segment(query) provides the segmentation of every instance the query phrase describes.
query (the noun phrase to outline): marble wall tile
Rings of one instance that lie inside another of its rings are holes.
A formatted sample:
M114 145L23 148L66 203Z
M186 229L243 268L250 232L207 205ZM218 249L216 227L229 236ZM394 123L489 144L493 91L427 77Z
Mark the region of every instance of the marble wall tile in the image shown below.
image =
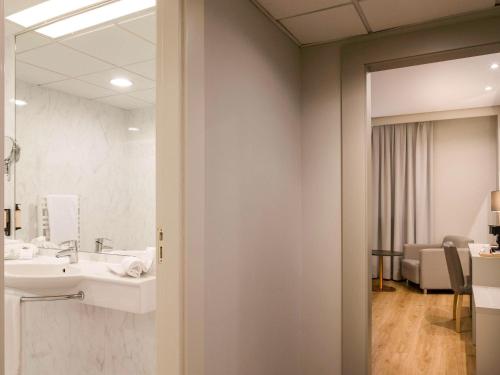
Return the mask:
M119 374L134 375L150 375L154 374L156 353L155 348L155 324L154 313L144 314L133 314L110 310L108 308L106 322L106 342L111 344L106 346L105 375Z
M22 303L22 375L154 375L155 363L155 322L154 313L144 314L133 314L85 305L75 301Z

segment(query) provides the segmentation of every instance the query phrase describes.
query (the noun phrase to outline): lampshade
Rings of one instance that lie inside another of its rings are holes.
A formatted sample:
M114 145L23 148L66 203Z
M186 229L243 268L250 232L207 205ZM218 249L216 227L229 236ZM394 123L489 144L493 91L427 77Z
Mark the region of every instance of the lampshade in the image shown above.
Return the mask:
M500 191L492 191L491 194L491 211L500 211Z

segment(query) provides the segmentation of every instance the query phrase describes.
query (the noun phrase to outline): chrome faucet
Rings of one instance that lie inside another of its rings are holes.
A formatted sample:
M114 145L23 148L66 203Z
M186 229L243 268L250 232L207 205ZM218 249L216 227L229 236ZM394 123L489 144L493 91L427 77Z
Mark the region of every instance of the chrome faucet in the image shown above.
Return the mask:
M96 238L95 243L95 252L98 253L102 253L103 250L110 250L114 248L110 245L106 245L105 242L107 241L112 244L112 240L107 238Z
M69 248L62 250L55 254L56 258L69 257L69 261L71 264L76 263L78 263L79 259L78 252L78 242L75 240L68 240L70 241L65 241L60 244L60 246L65 246L66 244Z

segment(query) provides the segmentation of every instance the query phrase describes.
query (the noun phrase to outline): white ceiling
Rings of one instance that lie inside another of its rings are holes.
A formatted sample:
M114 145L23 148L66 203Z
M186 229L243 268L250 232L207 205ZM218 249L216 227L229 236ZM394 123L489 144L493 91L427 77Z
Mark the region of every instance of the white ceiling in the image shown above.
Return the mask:
M156 18L154 12L149 11L123 18L96 28L54 40L33 31L16 36L16 79L74 95L102 102L125 109L134 109L152 106L155 102L155 68ZM43 0L7 0L5 4L6 16L41 2ZM128 88L120 88L110 85L110 79L123 76L133 82L133 86ZM7 20L7 29L11 34L21 32L23 28Z
M494 70L490 69L491 64L496 63L500 64L500 53L480 56L377 72L371 74L372 98L372 117L376 117L419 113L500 105L500 68ZM489 92L484 89L488 86L492 87Z
M416 24L450 16L491 8L495 7L495 0L251 0L265 10L271 18L285 28L299 44L304 45L338 40L350 37L412 24Z

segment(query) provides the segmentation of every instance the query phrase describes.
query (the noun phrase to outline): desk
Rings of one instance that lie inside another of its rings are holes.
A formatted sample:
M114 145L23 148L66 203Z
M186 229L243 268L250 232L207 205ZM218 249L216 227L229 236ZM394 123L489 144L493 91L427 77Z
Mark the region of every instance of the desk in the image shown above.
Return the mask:
M497 373L500 368L500 357L498 354L498 337L500 337L500 258L482 257L478 254L490 246L482 244L469 244L471 271L473 290L472 303L473 301L472 320L473 341L476 345L476 370L477 375L488 375Z
M489 249L490 245L484 244L469 244L470 260L470 267L472 278L472 284L475 285L495 287L500 287L500 257L482 257L478 254L484 250Z

